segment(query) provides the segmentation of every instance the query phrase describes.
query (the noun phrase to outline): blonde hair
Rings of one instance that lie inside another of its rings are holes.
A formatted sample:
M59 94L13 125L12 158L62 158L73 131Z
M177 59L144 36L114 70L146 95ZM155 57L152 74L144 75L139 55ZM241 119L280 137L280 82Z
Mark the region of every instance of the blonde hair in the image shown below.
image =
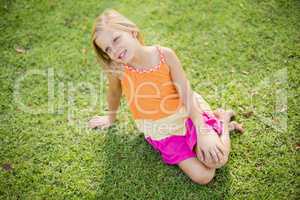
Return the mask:
M102 50L95 42L99 34L99 32L103 31L106 26L107 26L114 29L129 32L133 31L137 33L137 38L139 42L143 45L144 45L144 43L143 38L137 25L122 15L118 12L112 9L105 9L104 12L97 17L94 23L92 31L92 45L94 50L96 54L96 57L98 61L104 68L104 70L110 69L114 63L113 62L107 53Z

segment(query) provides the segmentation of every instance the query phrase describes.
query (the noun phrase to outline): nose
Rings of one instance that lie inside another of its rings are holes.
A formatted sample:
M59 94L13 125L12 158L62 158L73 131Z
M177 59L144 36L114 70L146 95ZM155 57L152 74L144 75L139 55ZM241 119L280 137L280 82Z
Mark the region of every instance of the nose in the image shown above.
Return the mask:
M114 48L113 49L113 53L112 51L114 58L116 58L119 56L117 54L118 52L116 47Z
M119 55L118 56L119 50L119 48L115 47L114 47L112 51L112 55L113 55L115 59L117 59Z

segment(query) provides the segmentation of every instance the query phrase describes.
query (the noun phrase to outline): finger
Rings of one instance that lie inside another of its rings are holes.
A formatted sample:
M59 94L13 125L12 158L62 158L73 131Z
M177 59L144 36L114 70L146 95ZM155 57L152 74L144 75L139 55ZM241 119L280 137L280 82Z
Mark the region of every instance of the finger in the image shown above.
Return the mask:
M219 163L221 160L222 154L217 147L215 147L215 151L217 155Z
M105 129L109 127L109 124L106 124L102 126L102 129Z
M217 144L217 147L220 153L223 155L225 154L225 147L223 145L219 144L218 146Z
M99 128L99 125L93 124L92 129L96 129Z
M103 122L102 121L98 119L94 119L92 122L95 124L102 124Z
M205 155L204 150L203 152L200 148L201 156L202 154L201 159L202 160L200 161L205 162Z
M94 123L96 127L97 126L101 126L105 125L105 123L101 121L100 122L96 122Z
M209 163L210 161L211 163L211 157L209 152L205 151L204 154L205 160L204 161Z
M89 127L92 128L94 128L96 124L94 121L90 121L89 123Z
M88 125L89 128L94 128L95 126L96 125L92 122L89 122Z
M103 126L99 126L99 125L95 127L95 129L100 130L104 129L103 128Z
M210 152L210 155L211 157L214 162L218 162L218 160L216 152L215 152L213 148Z
M103 123L101 127L103 128L101 128L102 130L110 127L110 124L108 123Z
M195 147L195 151L198 155L199 160L203 162L204 160L204 156L203 152L199 146L198 145Z
M214 153L215 161L218 162L220 161L218 154L218 150L214 149L213 151Z
M102 126L103 128L104 123L93 123L93 128L97 128L101 129Z

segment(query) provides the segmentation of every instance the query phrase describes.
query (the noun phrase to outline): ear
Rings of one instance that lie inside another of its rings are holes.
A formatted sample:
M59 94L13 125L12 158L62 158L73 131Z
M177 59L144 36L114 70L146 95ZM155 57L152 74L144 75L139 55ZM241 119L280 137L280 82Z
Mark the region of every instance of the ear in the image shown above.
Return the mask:
M137 32L133 31L131 32L133 37L133 38L137 38Z

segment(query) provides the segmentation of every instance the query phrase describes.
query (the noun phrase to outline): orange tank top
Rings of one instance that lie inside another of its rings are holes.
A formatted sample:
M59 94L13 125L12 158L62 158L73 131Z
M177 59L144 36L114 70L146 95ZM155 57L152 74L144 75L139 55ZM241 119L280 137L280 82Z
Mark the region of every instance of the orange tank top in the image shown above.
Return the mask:
M159 52L160 58L160 63L156 66L150 69L144 70L137 69L132 67L128 65L124 65L124 75L121 81L122 91L122 95L124 95L126 99L134 119L144 119L155 120L163 118L173 114L177 112L181 108L183 104L171 77L170 71L160 47L156 46L157 51Z

